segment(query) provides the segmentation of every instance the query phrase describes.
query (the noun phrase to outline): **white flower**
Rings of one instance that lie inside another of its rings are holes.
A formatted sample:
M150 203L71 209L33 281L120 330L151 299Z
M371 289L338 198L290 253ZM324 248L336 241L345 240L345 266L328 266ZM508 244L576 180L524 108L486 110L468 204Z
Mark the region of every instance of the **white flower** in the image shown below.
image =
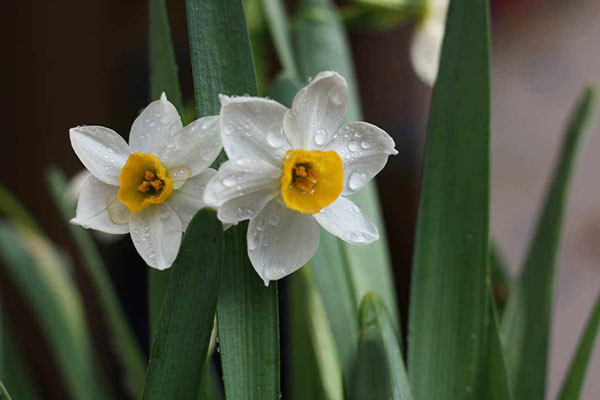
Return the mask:
M154 101L140 114L131 127L129 145L113 130L98 126L82 126L70 129L70 138L73 149L83 164L91 174L82 186L75 218L70 222L110 234L130 233L136 249L149 266L162 270L170 267L178 252L182 235L194 214L205 205L202 199L206 185L216 172L208 167L217 157L222 147L217 115L201 118L184 127L176 110L163 93L160 100Z
M439 65L441 49L444 36L447 12L449 4L449 0L427 0L425 4L425 12L423 17L417 26L412 39L410 54L411 61L414 69L419 78L432 87L437 77Z
M295 96L291 110L270 99L221 96L220 122L224 148L230 160L224 163L208 184L204 199L207 205L218 208L218 218L225 223L235 223L250 219L247 235L248 254L254 268L267 285L270 280L277 280L293 272L309 261L318 249L320 225L335 236L354 244L367 244L379 239L378 230L358 206L343 196L352 194L360 189L384 167L389 155L396 154L394 141L385 131L365 122L355 122L339 128L346 115L348 92L345 79L335 72L322 72Z

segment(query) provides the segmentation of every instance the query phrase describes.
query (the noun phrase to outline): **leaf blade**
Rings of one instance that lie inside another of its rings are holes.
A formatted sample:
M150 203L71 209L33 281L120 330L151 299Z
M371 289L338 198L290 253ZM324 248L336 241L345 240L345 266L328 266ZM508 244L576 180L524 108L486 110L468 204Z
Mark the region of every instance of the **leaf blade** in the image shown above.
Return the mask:
M65 195L67 191L67 184L64 174L56 168L51 168L47 174L47 181L51 195L59 212L65 221L82 259L81 265L89 275L97 293L102 306L102 310L106 317L107 326L110 332L110 337L117 349L116 353L125 372L128 392L136 397L141 394L144 383L146 368L145 356L128 321L115 289L107 272L106 267L90 233L82 227L69 223L74 216L74 210Z
M439 74L432 98L422 181L413 266L409 320L409 370L414 397L426 399L460 399L473 397L477 376L477 368L484 350L484 323L486 312L487 261L489 222L489 142L490 120L489 31L488 1L484 0L451 1L448 13Z
M198 400L214 318L218 293L223 252L222 227L214 212L200 211L192 219L184 236L179 253L173 265L157 332L153 345L144 388L143 399L181 399Z
M597 335L600 324L600 295L598 295L592 310L589 316L575 353L571 362L560 391L557 400L578 400L580 393L583 386L588 365Z
M506 307L502 330L506 350L508 370L513 372L509 375L509 381L514 388L515 400L538 398L543 398L545 394L548 344L551 316L552 290L562 221L566 200L568 186L574 167L576 156L585 132L590 124L597 97L596 91L590 87L583 95L572 116L550 184L544 203L543 210L536 227L536 231L528 252L524 268L515 285ZM539 365L544 367L531 369L529 365Z
M247 222L229 229L225 235L225 257L223 263L223 276L217 307L219 342L226 398L233 400L259 400L269 399L278 400L280 392L279 347L279 329L277 291L277 285L274 281L267 289L253 269L247 255L246 238ZM218 94L237 95L257 95L257 86L242 2L234 0L214 0L210 1L186 0L186 5L197 115L202 116L218 114L220 109ZM226 159L223 152L216 163Z
M350 394L350 399L365 400L391 399L396 400L411 400L412 396L409 382L404 363L400 343L393 322L389 314L377 296L373 294L367 294L361 303L360 310L360 334L353 381L354 389Z

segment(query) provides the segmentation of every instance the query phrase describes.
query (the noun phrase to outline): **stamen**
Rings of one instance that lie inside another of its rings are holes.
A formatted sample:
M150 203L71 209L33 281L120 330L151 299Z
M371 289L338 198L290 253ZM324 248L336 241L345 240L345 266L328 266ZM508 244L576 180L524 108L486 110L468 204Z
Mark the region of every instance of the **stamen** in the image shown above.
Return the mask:
M143 193L149 193L153 194L158 193L163 189L164 183L161 179L157 178L155 173L148 170L144 172L144 177L141 183L138 185L137 190Z
M293 167L292 176L292 185L301 191L305 193L310 193L314 192L315 187L317 183L317 175L316 173L310 164L297 164Z

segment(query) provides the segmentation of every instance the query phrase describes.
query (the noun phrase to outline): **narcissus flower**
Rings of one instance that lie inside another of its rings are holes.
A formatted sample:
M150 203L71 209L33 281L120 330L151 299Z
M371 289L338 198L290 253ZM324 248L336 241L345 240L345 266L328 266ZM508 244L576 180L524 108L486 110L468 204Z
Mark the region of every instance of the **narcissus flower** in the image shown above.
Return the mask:
M201 118L184 127L177 111L163 93L160 100L152 102L135 120L130 131L129 145L113 130L99 126L82 126L70 129L70 138L73 149L91 175L84 181L79 197L76 216L71 222L85 227L112 234L130 234L136 249L149 266L162 270L170 267L178 252L183 232L196 212L205 206L203 200L204 190L208 182L217 172L208 167L217 157L222 147L217 115Z
M379 238L378 230L358 206L344 196L358 191L384 167L389 156L397 153L393 139L381 129L365 122L355 122L339 128L346 115L348 99L348 91L345 79L335 72L322 72L297 94L290 109L272 100L262 98L221 96L220 124L224 148L230 160L224 163L208 184L204 199L207 205L218 208L218 217L222 222L235 224L244 220L250 220L247 236L248 254L253 266L265 283L282 278L298 269L312 258L318 247L320 226L347 242L362 245L370 243Z
M449 4L449 0L426 0L423 18L418 23L412 39L410 54L411 61L414 69L418 77L432 87L435 82L437 77L439 65L441 49L445 31L446 17Z

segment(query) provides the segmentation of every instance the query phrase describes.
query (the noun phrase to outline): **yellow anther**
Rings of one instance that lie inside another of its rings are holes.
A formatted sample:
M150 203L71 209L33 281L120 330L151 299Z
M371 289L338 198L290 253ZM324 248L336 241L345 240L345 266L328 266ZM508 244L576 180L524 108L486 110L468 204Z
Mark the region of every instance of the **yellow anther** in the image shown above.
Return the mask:
M118 199L124 204L133 212L141 211L153 204L160 204L166 201L172 193L173 189L172 181L167 175L166 169L154 155L141 153L132 153L129 157L121 172L119 180L120 184L118 195Z

